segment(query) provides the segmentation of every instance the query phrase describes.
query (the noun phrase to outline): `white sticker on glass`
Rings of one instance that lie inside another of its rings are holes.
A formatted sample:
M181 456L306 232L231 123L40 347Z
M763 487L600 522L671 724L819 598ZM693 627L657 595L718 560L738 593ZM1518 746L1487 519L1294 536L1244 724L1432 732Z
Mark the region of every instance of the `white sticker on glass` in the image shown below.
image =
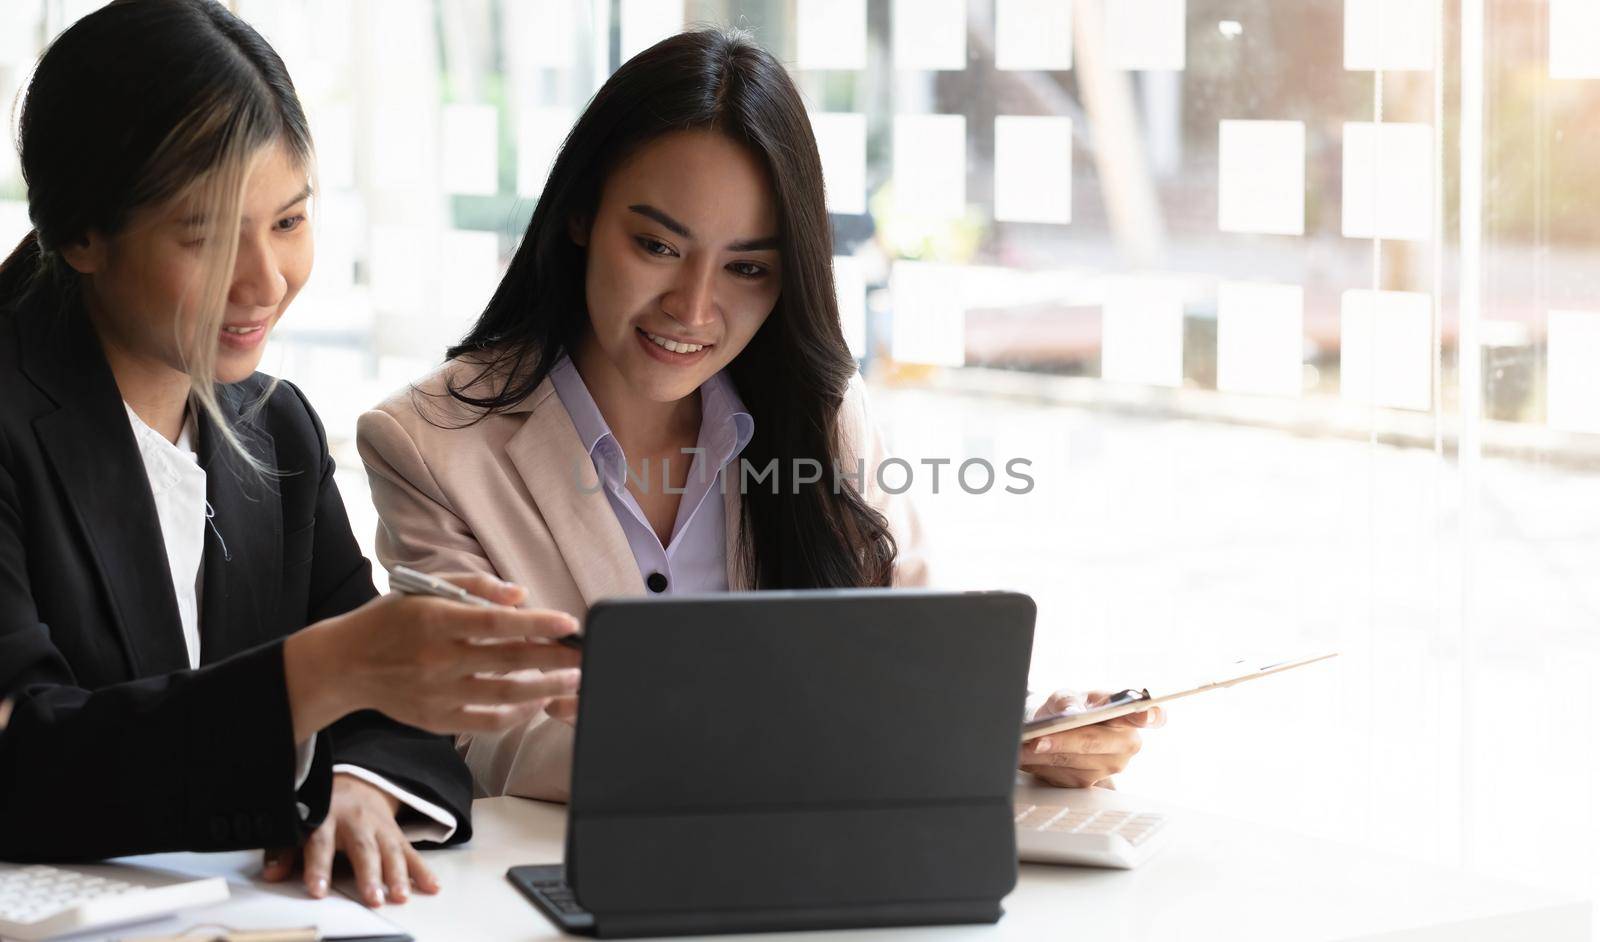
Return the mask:
M1400 240L1427 240L1431 235L1433 227L1434 166L1433 155L1434 136L1432 127L1420 124L1388 123L1348 123L1344 125L1343 182L1343 234L1348 237Z
M1005 221L1066 224L1072 221L1072 178L1073 126L1070 118L1043 116L1000 116L995 119L995 148L994 181L995 219Z
M468 195L494 195L498 189L498 109L491 105L446 104L442 114L442 182L445 192Z
M1105 46L1110 67L1128 70L1181 71L1186 67L1186 0L1111 0L1103 4L1105 32Z
M866 190L867 124L865 115L853 113L827 113L813 112L810 117L822 164L828 210L833 213L862 214L866 212Z
M1435 49L1435 14L1439 0L1345 0L1345 69L1362 71L1428 71L1434 67Z
M891 351L893 359L900 362L961 367L965 361L965 310L962 298L961 271L957 266L936 263L896 261L891 271L892 323Z
M1223 120L1219 129L1218 227L1225 232L1302 235L1305 227L1305 192L1306 138L1304 122Z
M866 314L866 279L862 261L854 257L840 256L833 259L833 271L842 332L853 356L859 359L865 356L867 345Z
M1072 0L996 0L995 61L998 70L1071 70L1073 62Z
M966 214L966 132L965 117L960 115L897 115L894 120L893 145L893 188L897 215L915 219L958 219Z
M1432 401L1432 297L1424 293L1362 290L1349 290L1342 295L1340 341L1340 388L1342 398L1351 402L1428 412Z
M867 55L867 17L866 0L798 0L796 11L796 48L798 68L804 70L856 70L865 68Z
M1547 375L1548 423L1554 429L1600 434L1600 312L1591 311L1552 310L1549 315Z
M895 68L902 70L961 70L967 67L967 0L894 0L891 25Z
M1183 345L1184 299L1180 285L1167 279L1129 276L1107 279L1102 318L1101 376L1108 381L1172 387L1181 387L1183 378Z
M1301 396L1303 385L1303 289L1297 285L1233 282L1223 281L1218 288L1217 357L1217 385L1221 391L1291 397Z

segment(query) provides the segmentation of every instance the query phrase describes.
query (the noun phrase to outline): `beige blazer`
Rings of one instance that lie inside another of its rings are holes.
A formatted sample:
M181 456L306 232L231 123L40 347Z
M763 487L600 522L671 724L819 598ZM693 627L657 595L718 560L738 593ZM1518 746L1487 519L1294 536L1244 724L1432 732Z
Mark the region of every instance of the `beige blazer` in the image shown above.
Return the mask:
M404 565L426 572L487 572L528 589L528 606L559 609L581 618L597 599L647 594L625 535L603 490L583 491L594 481L592 464L567 413L548 378L519 405L469 426L476 413L443 393L448 378L462 384L474 374L474 368L454 360L410 388L391 397L358 420L358 444L380 520L375 548L383 566ZM541 714L526 726L497 734L461 736L457 745L472 770L479 795L509 794L549 800L567 800L573 740L572 727ZM873 470L887 457L868 408L864 387L857 376L841 406L841 446L846 469L866 458L866 500L886 516L900 549L894 580L898 586L924 585L929 581L920 526L908 499L879 489ZM738 487L727 486L725 498L728 546L734 546L740 514ZM734 590L749 589L749 581L730 552L727 583Z

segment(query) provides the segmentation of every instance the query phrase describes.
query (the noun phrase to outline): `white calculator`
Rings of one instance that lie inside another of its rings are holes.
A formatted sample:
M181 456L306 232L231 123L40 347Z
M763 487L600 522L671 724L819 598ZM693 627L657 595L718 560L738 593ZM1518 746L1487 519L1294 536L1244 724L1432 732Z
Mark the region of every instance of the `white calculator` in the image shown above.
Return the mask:
M66 934L107 928L162 917L181 909L214 903L228 898L230 889L222 877L198 878L158 870L110 864L59 866L0 863L0 939L34 942Z
M1132 870L1159 851L1170 834L1169 821L1165 814L1135 810L1039 803L1018 800L1015 804L1016 837L1019 859L1026 862L1065 864Z

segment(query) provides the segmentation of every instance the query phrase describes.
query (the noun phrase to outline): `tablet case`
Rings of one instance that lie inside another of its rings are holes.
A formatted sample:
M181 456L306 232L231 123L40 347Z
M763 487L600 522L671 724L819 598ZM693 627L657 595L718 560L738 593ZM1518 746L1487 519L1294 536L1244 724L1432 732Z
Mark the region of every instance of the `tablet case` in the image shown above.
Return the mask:
M1020 594L855 590L801 593L781 592L600 602L589 613L566 850L566 879L602 937L993 922L1017 877L1012 795L1034 620L1033 600Z

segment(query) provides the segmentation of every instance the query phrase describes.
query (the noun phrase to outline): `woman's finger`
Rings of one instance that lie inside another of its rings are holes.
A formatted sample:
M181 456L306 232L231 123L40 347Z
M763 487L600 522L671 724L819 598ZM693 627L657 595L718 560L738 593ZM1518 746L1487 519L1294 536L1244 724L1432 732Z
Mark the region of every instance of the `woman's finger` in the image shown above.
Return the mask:
M298 850L294 848L276 848L265 850L263 854L263 867L261 877L267 882L280 882L288 878L292 873L298 858Z
M576 722L579 702L577 697L559 697L550 701L545 708L545 712L553 718L570 725Z
M321 899L326 896L329 888L335 843L332 823L331 819L315 830L304 846L303 855L304 870L303 879L307 890L312 897Z
M519 605L526 598L526 591L523 587L503 581L487 573L459 573L455 574L444 574L439 577L458 587L487 600L509 606Z
M407 857L404 851L409 845L399 836L398 827L392 827L393 833L386 835L379 839L379 851L381 859L383 884L386 889L387 898L390 903L403 903L408 899L411 880Z
M492 705L527 703L536 700L543 701L575 692L579 674L573 669L569 678L566 671L545 673L523 672L513 675L475 675L463 678L455 684L452 693L459 702Z
M470 705L448 711L428 728L441 732L471 733L478 732L494 732L525 724L542 711L548 701L540 700L511 706L492 706Z
M575 668L581 666L581 653L569 647L545 641L531 641L520 639L490 643L476 643L469 640L457 641L449 650L450 666L465 674L478 673L510 673L534 670L547 671Z
M1022 748L1023 757L1050 755L1112 755L1136 753L1142 747L1137 731L1127 726L1110 727L1105 724L1051 734L1032 741Z
M1167 717L1163 708L1158 705L1147 710L1104 721L1098 725L1142 728L1153 729L1166 725Z
M371 831L364 828L351 828L340 834L340 848L348 859L354 872L356 888L362 902L373 908L381 906L384 900L383 883L383 865L379 849Z
M411 880L420 892L427 894L436 894L439 890L439 882L429 866L425 862L421 854L407 842L402 845Z
M1059 715L1083 707L1082 699L1076 692L1063 690L1054 692L1035 712L1035 718L1040 718Z

